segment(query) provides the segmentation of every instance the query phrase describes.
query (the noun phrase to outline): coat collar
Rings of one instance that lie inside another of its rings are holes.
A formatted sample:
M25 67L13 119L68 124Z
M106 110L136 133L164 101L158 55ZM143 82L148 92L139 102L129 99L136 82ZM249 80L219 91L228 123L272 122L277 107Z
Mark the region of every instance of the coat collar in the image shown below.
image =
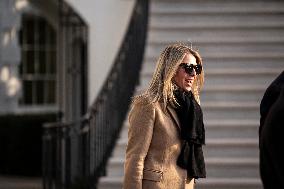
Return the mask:
M179 130L181 129L180 124L180 122L176 112L173 107L172 107L169 105L166 107L170 115L173 119L177 126Z

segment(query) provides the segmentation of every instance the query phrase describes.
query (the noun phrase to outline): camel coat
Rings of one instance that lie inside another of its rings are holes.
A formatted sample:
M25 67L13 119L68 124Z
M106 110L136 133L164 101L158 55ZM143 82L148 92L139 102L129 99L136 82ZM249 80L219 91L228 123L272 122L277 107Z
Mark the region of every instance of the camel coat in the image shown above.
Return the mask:
M193 189L194 179L187 179L187 174L185 170L177 166L176 162L181 150L180 128L179 121L175 111L172 107L168 106L165 111L161 102L158 102L150 104L136 104L130 112L129 117L128 143L126 151L125 171L123 187L125 189Z

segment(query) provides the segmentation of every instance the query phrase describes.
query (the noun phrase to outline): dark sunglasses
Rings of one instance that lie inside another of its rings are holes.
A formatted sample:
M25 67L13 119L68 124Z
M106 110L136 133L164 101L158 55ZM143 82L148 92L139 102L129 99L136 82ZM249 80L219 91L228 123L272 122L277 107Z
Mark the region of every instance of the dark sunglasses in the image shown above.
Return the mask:
M202 70L202 66L201 64L193 65L194 64L181 63L180 66L181 67L185 70L186 73L190 75L194 75L194 74L193 70L195 70L196 75L197 75L201 74Z

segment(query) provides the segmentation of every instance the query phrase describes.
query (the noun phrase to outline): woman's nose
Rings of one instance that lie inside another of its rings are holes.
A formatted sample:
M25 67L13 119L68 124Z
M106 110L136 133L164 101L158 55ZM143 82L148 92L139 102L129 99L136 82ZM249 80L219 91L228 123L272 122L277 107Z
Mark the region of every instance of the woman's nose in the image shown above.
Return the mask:
M195 69L193 69L189 72L191 73L188 73L189 76L193 76L193 77L197 75Z

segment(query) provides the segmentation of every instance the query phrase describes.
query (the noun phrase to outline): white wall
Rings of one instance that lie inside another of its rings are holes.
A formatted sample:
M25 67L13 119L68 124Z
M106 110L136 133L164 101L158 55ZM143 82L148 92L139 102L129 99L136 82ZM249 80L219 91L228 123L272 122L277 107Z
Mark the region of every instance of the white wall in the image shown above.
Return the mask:
M87 22L89 29L89 50L88 54L89 70L89 96L88 98L89 104L92 104L100 89L111 67L122 40L125 32L127 28L129 19L131 15L134 6L135 0L66 0L83 19Z

